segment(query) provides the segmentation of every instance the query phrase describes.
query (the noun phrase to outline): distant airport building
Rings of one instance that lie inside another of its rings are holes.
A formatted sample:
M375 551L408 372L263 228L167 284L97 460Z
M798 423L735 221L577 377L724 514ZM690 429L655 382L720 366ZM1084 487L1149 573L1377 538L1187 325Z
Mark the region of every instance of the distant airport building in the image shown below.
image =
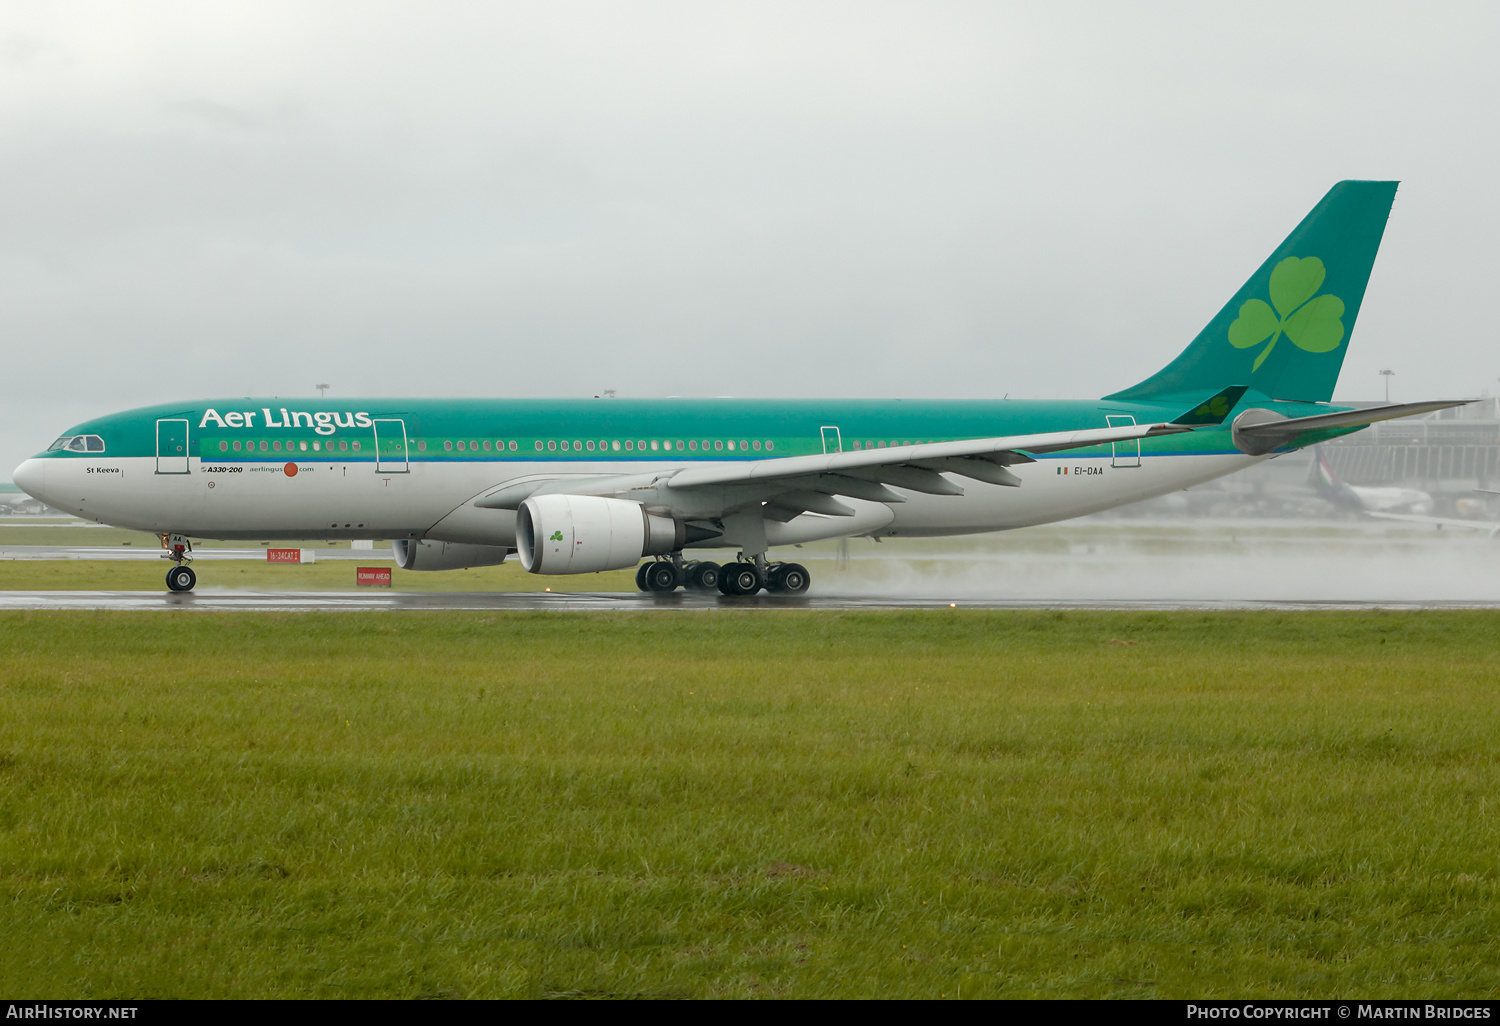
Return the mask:
M1488 398L1464 407L1458 407L1423 417L1377 423L1364 430L1329 443L1325 449L1332 468L1344 481L1356 485L1397 485L1420 488L1436 495L1466 493L1475 488L1494 488L1500 481L1500 399Z
M1357 487L1414 489L1430 493L1437 515L1474 517L1494 514L1495 500L1476 494L1475 488L1500 489L1500 399L1488 398L1472 404L1421 417L1379 423L1325 444L1322 448L1333 471L1341 481ZM1313 485L1314 451L1310 448L1287 453L1245 470L1191 489L1121 508L1120 516L1343 517L1354 515L1326 500ZM1357 407L1384 405L1373 403L1347 403Z

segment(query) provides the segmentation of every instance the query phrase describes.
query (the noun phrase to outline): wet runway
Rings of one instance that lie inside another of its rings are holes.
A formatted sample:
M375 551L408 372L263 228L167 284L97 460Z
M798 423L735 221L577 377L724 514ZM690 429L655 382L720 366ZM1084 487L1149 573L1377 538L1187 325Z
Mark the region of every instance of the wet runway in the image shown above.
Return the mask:
M1239 600L1191 598L1101 598L1082 600L1075 598L973 598L948 600L930 597L817 594L794 598L762 594L750 598L678 593L665 597L635 593L331 592L277 593L205 589L190 593L78 591L0 591L0 610L91 610L232 612L495 611L631 612L658 611L710 613L723 610L776 610L1017 609L1163 610L1469 609L1500 608L1500 600L1354 600L1256 599Z
M224 580L201 563L217 560L265 560L264 548L199 548L200 585L193 593L88 591L0 591L0 609L87 609L244 611L509 610L714 612L719 610L1042 609L1195 610L1234 609L1500 609L1500 546L1480 535L1365 521L1339 522L1077 521L973 540L810 547L800 555L812 569L813 587L808 595L736 597L679 592L666 596L611 592L419 591L375 589L336 591L274 591L269 581L238 589L215 585ZM149 548L11 545L0 548L0 558L160 560L160 551ZM344 560L388 566L388 549L315 551L318 561Z
M57 560L100 561L148 561L162 559L162 549L149 547L10 545L0 548L0 560L52 561ZM386 546L376 550L314 549L316 561L351 560L382 564L391 562L390 547ZM193 550L194 561L250 560L264 562L267 558L265 548L215 548L203 547Z

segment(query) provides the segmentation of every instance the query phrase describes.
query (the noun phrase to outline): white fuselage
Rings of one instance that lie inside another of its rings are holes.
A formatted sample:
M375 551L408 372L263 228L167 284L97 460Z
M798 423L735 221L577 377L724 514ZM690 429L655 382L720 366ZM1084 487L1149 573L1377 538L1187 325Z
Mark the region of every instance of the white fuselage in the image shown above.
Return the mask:
M186 474L160 474L152 458L32 459L17 471L17 482L53 507L95 521L137 530L218 539L416 538L487 545L515 545L515 511L479 507L474 503L512 480L547 478L553 491L619 473L619 466L604 463L412 462L404 473L378 472L370 462L223 462L192 457ZM934 536L1003 530L1066 519L1165 494L1239 470L1266 457L1222 454L1147 456L1123 467L1110 457L1079 458L1051 457L1012 468L1022 485L1008 488L965 479L961 497L905 491L907 502L890 504L843 498L856 512L851 518L805 513L784 524L766 523L767 539L772 546L848 535ZM664 462L630 468L646 484L629 495L648 507L679 499L665 484L651 485L652 474L680 465ZM732 537L701 543L703 547L735 544Z

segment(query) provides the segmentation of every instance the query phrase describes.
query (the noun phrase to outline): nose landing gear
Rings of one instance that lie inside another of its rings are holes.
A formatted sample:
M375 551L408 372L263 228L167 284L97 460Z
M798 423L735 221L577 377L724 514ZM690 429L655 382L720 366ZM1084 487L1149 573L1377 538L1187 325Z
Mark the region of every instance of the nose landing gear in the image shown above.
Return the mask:
M192 590L196 583L196 574L190 567L184 565L172 567L167 573L166 580L168 588L174 592L183 592Z
M190 541L185 536L173 534L164 534L159 536L164 550L162 558L171 560L174 564L166 573L166 584L171 592L190 592L196 584L196 573L186 564L192 560Z

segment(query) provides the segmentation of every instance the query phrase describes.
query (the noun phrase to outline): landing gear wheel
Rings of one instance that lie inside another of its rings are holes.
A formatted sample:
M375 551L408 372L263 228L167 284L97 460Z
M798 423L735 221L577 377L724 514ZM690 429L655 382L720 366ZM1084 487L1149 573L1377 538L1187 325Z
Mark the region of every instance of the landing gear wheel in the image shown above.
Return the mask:
M724 566L718 586L721 592L727 595L754 595L764 587L764 582L758 568L752 563L741 562Z
M806 568L799 564L791 563L781 565L777 579L779 586L779 590L789 594L802 594L806 592L810 584L810 576Z
M188 566L175 566L168 570L166 577L166 582L169 589L174 592L182 592L191 591L196 583L196 573Z
M669 593L676 590L680 582L676 569L671 563L665 562L646 563L646 571L644 577L648 590L654 593Z
M722 571L718 564L707 561L695 563L689 567L687 575L687 586L696 590L709 591L717 589L722 578Z
M635 576L635 584L639 591L646 592L650 590L646 578L647 572L653 564L647 561L639 566Z

